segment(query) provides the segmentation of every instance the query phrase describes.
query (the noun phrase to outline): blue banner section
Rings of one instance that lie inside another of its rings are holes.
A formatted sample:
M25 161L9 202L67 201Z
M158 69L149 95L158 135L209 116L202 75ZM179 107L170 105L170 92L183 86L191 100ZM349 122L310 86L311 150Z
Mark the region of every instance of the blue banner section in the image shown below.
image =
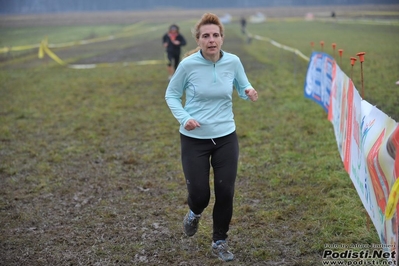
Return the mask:
M332 84L333 79L335 74L335 62L334 58L327 54L320 52L313 52L311 56L309 61L307 74L304 87L304 93L305 97L311 99L322 106L327 113L328 111L330 100L330 95Z

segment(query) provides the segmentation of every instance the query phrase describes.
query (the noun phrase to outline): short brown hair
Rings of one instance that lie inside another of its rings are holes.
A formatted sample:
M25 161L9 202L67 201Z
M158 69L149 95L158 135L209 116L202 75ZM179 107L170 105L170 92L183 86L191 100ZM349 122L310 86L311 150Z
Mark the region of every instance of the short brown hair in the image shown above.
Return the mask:
M185 58L199 51L200 49L200 47L196 47L196 48L191 50L187 52L183 55L183 58Z
M198 22L197 22L193 31L193 34L196 39L199 39L200 33L200 27L204 25L206 25L213 24L218 26L219 27L221 36L223 37L224 31L224 27L220 20L215 14L209 13L205 13Z

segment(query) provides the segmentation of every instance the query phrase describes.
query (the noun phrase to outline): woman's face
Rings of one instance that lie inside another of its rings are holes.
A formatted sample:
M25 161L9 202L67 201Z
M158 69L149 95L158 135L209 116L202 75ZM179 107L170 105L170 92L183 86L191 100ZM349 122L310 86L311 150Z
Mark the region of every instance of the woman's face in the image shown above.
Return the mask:
M202 25L199 30L200 34L199 35L199 39L197 39L197 43L201 49L203 54L205 58L209 59L219 55L223 42L223 38L221 35L219 26L218 26L214 24L209 24L207 25Z

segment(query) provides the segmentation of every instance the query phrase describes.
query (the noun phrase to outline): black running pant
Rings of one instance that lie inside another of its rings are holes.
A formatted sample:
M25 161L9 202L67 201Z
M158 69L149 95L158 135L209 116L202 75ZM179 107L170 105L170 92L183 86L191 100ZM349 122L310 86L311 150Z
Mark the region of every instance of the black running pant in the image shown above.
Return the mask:
M166 64L169 66L174 66L172 67L176 70L180 62L180 52L178 53L167 52L168 63Z
M236 133L234 132L226 136L213 139L197 139L188 137L181 134L181 154L182 164L188 191L188 204L190 209L196 214L201 214L208 205L210 200L210 167L213 166L214 178L214 182L215 202L213 210L213 241L222 240L226 240L233 211L233 200L239 152L238 142Z

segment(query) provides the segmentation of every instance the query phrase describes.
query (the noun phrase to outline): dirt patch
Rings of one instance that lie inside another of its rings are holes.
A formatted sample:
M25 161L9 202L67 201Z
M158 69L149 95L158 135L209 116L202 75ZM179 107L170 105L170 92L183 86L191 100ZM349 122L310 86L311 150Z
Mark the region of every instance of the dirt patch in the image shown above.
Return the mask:
M132 62L146 60L161 60L165 58L161 44L161 42L153 41L148 41L146 42L140 42L140 44L127 47L121 49L117 49L100 54L93 57L87 58L74 62L74 64L88 64L107 63L111 63Z

